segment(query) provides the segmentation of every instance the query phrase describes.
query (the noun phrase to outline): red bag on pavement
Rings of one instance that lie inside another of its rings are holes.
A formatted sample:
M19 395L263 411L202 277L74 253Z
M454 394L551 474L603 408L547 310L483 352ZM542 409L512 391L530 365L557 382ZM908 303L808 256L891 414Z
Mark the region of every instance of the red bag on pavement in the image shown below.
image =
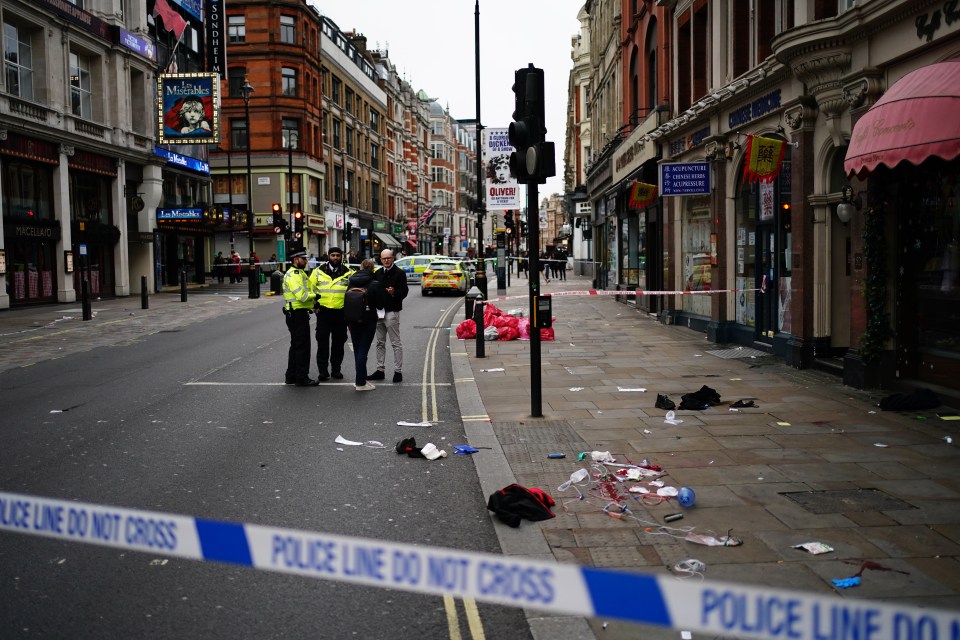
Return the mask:
M554 329L552 328L545 328L541 329L541 341L554 341L555 339Z
M467 319L459 324L456 329L456 334L459 339L472 339L476 337L476 323L471 319Z
M525 317L518 320L518 326L519 338L522 340L530 340L529 327L529 318Z
M498 328L498 341L506 341L515 340L519 338L519 332L517 328L509 326L505 326Z

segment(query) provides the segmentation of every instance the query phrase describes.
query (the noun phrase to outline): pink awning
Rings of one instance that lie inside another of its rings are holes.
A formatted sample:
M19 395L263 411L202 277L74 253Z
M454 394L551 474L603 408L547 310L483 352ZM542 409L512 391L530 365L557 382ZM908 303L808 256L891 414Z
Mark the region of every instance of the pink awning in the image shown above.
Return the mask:
M855 125L844 163L845 174L863 177L882 164L892 168L904 161L917 165L933 155L948 161L960 156L960 60L951 60L919 68L895 82Z

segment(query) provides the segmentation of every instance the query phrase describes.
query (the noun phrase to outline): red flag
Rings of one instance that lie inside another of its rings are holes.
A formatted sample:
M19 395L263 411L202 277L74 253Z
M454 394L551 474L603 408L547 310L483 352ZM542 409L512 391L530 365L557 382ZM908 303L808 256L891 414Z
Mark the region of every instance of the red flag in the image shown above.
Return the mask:
M160 17L163 21L164 28L169 31L173 32L179 40L188 24L186 20L170 7L166 0L156 0L152 14L154 18Z
M645 208L653 202L657 195L658 188L657 185L648 184L637 181L635 181L631 191L629 202L631 208Z
M775 180L781 169L786 143L781 140L749 135L748 137L743 177L744 181L769 183Z

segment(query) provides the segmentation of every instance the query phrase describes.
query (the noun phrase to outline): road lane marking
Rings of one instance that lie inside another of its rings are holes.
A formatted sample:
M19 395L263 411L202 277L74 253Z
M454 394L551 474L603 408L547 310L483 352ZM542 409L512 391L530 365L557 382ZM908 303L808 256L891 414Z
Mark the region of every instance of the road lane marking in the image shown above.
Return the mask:
M282 382L223 382L201 381L192 381L183 383L183 386L296 386L294 385L287 385ZM318 387L337 386L347 386L351 387L356 386L351 382L334 382L322 381ZM420 386L420 384L415 382L395 384L391 386ZM452 386L453 383L443 382L432 383L433 386Z

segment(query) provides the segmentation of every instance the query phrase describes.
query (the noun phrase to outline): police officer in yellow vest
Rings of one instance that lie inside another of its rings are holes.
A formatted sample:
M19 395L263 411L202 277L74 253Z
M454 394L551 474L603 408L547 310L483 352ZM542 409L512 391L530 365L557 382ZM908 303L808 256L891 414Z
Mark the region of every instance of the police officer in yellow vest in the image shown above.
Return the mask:
M289 256L293 267L286 272L283 281L284 311L287 327L290 333L290 345L288 353L288 363L285 376L285 383L300 386L315 386L319 382L309 378L311 342L310 331L310 312L317 300L305 269L307 262L307 253L303 248L293 247Z
M339 247L331 247L328 252L328 261L313 270L310 276L311 287L318 298L316 309L317 320L316 324L318 380L325 380L331 377L338 379L344 378L341 368L344 357L344 346L347 339L347 326L344 316L344 296L348 288L348 278L355 272L342 263L343 253Z

